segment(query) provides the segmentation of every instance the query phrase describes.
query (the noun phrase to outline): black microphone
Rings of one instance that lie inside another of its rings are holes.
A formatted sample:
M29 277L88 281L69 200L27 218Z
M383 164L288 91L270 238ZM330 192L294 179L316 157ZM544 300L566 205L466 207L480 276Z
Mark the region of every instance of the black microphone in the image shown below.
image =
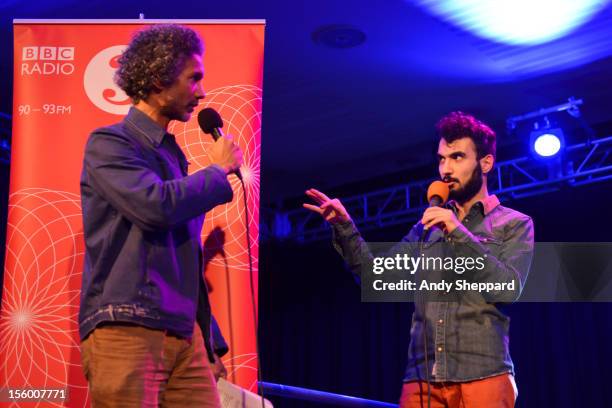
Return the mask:
M223 121L219 113L214 109L209 107L202 110L198 113L198 123L200 127L203 132L212 136L214 141L217 141L219 138L224 136L222 129L223 125ZM240 169L236 169L233 173L241 180L242 180Z

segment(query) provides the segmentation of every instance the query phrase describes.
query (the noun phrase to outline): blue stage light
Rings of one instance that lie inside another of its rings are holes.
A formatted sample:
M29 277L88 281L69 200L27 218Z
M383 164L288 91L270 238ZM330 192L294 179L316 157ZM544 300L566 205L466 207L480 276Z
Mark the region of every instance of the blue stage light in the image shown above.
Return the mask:
M543 158L550 158L559 154L565 146L563 131L558 128L553 129L534 130L530 136L530 144L532 153L538 157Z
M562 37L586 22L595 14L608 4L609 0L462 0L419 0L420 4L442 19L469 31L476 35L491 40L516 45L531 45L544 43Z
M537 137L534 143L534 149L540 156L547 157L552 156L558 153L560 149L561 145L560 141L558 137L552 134L545 134Z

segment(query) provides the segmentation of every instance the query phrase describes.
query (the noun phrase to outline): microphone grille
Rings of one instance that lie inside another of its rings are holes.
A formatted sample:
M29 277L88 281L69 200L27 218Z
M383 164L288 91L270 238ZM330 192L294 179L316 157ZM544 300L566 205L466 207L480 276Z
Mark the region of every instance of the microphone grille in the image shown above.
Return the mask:
M217 111L212 108L205 108L199 112L198 117L198 123L203 132L207 134L212 134L214 128L223 128L223 121L220 115Z
M427 191L427 197L428 203L434 196L438 196L442 199L441 205L445 204L448 199L449 193L449 188L447 183L438 180L431 183Z

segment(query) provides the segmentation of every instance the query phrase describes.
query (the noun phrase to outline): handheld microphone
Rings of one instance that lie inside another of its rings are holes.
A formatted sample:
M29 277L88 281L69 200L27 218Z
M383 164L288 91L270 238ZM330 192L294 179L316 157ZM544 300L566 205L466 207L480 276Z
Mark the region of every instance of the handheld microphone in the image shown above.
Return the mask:
M439 206L444 205L448 199L449 195L449 189L448 184L442 181L438 180L431 183L427 191L427 198L430 207Z
M198 113L198 123L202 131L207 134L211 135L214 141L217 141L219 138L224 136L222 129L223 125L223 121L219 113L214 109L209 107L202 110ZM240 170L238 169L233 172L241 181L242 177Z
M438 180L431 183L427 191L427 199L430 207L440 206L444 205L447 201L450 193L449 189L448 184L442 181ZM421 242L425 240L429 232L429 228L424 228L420 238Z

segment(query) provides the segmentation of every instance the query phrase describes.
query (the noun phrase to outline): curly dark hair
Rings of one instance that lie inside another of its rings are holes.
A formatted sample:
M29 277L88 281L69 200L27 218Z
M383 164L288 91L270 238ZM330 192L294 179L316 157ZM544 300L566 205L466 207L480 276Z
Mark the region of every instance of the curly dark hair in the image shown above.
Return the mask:
M202 41L196 32L189 28L174 24L165 24L163 25L155 25L139 31L133 37L128 47L122 54L118 60L119 67L115 73L115 82L135 103L148 98L158 84L164 87L170 86L178 77L183 68L185 60L193 54L202 55L204 48Z
M450 143L458 139L467 137L472 139L476 148L477 160L489 154L495 158L496 154L496 134L490 127L473 116L460 111L456 111L450 113L442 118L436 125L436 129L439 137Z

